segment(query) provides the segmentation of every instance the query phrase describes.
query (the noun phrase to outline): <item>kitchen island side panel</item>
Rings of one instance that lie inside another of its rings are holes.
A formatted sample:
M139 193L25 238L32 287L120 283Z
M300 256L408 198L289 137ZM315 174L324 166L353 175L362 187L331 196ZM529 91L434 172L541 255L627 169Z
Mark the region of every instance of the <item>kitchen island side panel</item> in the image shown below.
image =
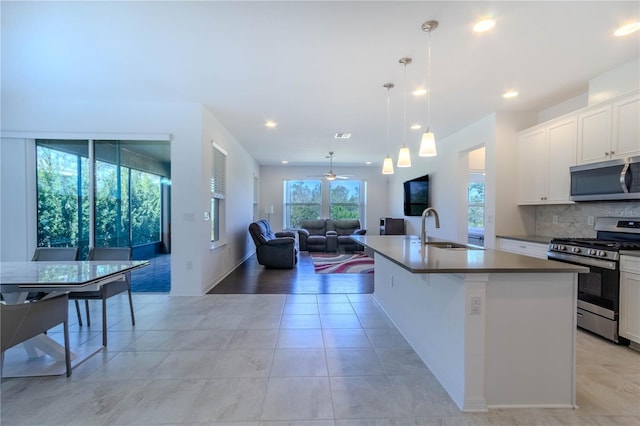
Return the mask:
M374 298L398 329L449 394L461 410L465 396L465 347L464 288L460 279L448 274L413 274L376 253L375 260Z
M376 252L375 259L375 299L462 411L485 411L489 408L510 407L575 407L575 314L577 279L575 273L416 274L412 273Z
M512 407L575 407L575 360L577 275L564 273L530 273L526 274L492 274L487 286L486 319L486 397L489 408Z

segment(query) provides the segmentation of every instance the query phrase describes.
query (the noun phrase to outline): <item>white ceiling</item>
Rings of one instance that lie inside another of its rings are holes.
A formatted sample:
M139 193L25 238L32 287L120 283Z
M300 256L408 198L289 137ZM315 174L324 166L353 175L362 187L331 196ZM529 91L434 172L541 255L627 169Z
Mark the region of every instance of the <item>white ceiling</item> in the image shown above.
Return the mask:
M1 2L2 26L2 95L88 99L195 102L208 106L219 120L261 164L277 164L286 159L292 164L326 164L327 151L336 151L335 164L361 165L368 160L379 166L388 151L394 158L403 141L403 67L397 61L405 55L414 59L407 69L406 124L426 124L426 97L414 98L410 90L426 83L427 34L420 29L423 22L435 18L441 25L432 34L432 69L431 128L439 139L494 111L537 111L586 91L588 80L640 56L640 35L616 38L611 34L619 25L638 19L640 1L498 2L456 1L252 2L5 2ZM478 18L491 14L498 24L490 33L474 34L471 27ZM391 136L388 148L386 134L386 81L397 85L391 92ZM406 143L416 151L421 131L406 130ZM521 95L509 101L502 99L501 94L514 87ZM333 139L335 132L352 132L351 140ZM278 122L276 130L263 127L267 118Z

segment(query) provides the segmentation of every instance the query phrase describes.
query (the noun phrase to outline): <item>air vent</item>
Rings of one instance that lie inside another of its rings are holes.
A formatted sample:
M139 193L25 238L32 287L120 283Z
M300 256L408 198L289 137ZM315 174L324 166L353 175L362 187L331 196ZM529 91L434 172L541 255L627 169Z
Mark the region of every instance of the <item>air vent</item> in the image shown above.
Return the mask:
M343 133L336 133L335 136L336 139L348 139L351 137L351 133L341 132Z

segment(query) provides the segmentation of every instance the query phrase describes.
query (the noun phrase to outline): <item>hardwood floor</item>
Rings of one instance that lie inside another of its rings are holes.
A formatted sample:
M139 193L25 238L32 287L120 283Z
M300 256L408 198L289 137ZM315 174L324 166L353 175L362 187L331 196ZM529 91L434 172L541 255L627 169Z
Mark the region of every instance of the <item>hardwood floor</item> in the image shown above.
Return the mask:
M334 293L355 294L373 293L374 274L315 274L313 264L308 252L300 252L298 264L294 269L268 269L258 264L256 256L252 256L214 287L208 294L330 294Z

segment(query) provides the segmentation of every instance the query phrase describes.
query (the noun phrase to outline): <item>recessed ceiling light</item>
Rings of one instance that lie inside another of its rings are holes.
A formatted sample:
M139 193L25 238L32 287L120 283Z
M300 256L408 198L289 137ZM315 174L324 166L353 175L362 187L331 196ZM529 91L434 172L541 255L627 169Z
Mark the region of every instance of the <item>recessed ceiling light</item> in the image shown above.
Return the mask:
M479 21L475 24L473 28L474 32L485 32L491 29L495 26L496 22L494 19L486 19Z
M265 126L268 128L273 128L277 127L277 123L271 120L267 120L269 121L266 121Z
M427 92L428 91L424 88L419 88L413 91L413 93L414 96L421 96L426 94Z
M368 165L372 164L372 162L370 161L366 161L365 164Z
M411 130L418 130L422 128L422 126L418 124L414 124L411 126Z
M623 26L617 29L614 34L616 36L624 36L640 30L640 22L635 22Z
M281 163L284 164L288 164L288 160L282 160Z
M519 94L518 92L514 90L511 90L506 92L502 95L505 99L517 97Z
M339 132L335 134L334 138L339 139L348 139L351 137L351 133L345 132Z

